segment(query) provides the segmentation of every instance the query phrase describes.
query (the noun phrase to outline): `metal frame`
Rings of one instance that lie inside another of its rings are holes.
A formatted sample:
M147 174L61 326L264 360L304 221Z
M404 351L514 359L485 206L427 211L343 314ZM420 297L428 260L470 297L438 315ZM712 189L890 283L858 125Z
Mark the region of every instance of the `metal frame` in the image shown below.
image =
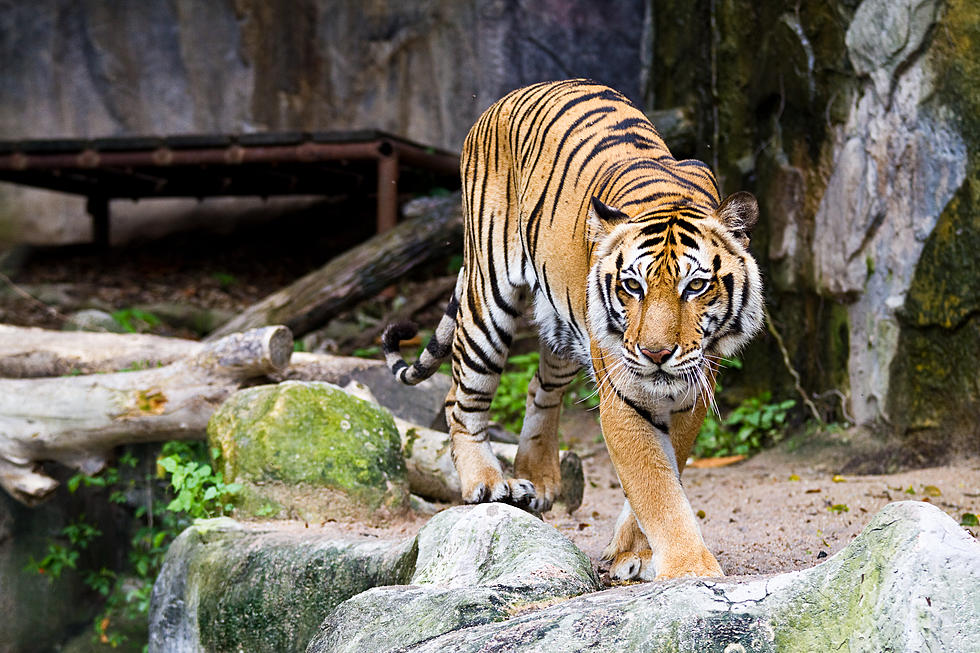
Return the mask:
M392 228L397 222L399 178L403 168L427 171L445 180L449 186L459 186L459 158L454 154L430 148L379 131L361 132L297 134L275 133L232 136L180 136L165 138L126 137L89 141L67 140L44 140L0 143L0 180L87 196L87 209L92 219L93 241L107 246L110 234L109 202L113 199L188 196L316 194L317 180L328 173L311 167L331 160L346 165L353 162L375 163L378 232ZM248 180L235 186L235 177Z

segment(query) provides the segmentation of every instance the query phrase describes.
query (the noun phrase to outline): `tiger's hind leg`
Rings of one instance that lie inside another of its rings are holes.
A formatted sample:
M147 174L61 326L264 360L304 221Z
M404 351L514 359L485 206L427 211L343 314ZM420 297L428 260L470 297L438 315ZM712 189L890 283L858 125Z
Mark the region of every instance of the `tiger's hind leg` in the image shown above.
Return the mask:
M453 387L447 399L447 420L450 431L453 458L460 480L462 499L467 503L502 501L526 507L535 496L535 488L530 480L521 478L511 479L505 478L501 465L492 451L488 439L489 409L507 358L520 302L519 290L497 280L495 291L482 287L489 284L481 272L467 270L469 291L462 293L453 346Z
M581 367L579 363L558 357L546 346L542 346L537 371L529 384L525 415L515 461L515 475L530 480L534 485L536 497L528 504L532 509L541 512L548 511L560 494L561 484L558 438L558 430L563 398L566 389L573 380Z

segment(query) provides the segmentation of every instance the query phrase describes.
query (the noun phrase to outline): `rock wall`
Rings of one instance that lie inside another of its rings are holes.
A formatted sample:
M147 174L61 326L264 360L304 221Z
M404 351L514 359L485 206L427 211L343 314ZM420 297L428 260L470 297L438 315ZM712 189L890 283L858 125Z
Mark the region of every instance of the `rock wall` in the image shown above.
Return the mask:
M394 3L377 0L155 0L120 4L105 1L45 0L12 4L0 14L0 139L226 132L335 130L377 128L456 151L470 126L486 107L507 91L531 82L577 76L594 77L640 101L640 57L646 3L642 0L600 4L586 0L406 0ZM0 188L0 236L19 234L35 242L88 240L89 228L81 201L55 194L31 192L5 185Z
M767 270L769 308L806 387L830 420L844 419L900 435L927 460L959 448L980 452L980 433L974 415L980 414L978 265L976 259L977 213L978 61L980 57L980 13L974 4L958 0L875 0L811 3L728 0L716 2L656 2L653 18L653 61L650 75L652 108L687 104L700 124L694 155L712 163L726 192L748 188L759 196L763 216L752 246ZM748 351L742 378L725 380L747 392L780 378L791 387L774 339L762 338Z

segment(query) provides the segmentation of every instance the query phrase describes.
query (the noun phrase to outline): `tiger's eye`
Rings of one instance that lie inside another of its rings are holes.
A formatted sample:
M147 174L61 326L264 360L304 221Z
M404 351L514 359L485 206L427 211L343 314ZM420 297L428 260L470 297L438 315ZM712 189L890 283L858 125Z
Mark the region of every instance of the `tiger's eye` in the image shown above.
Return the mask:
M635 279L631 278L624 280L623 284L625 288L631 292L635 293L639 293L642 289L642 285Z
M690 292L698 292L702 290L706 287L707 283L704 279L696 278L698 279L694 279L687 285L686 290Z

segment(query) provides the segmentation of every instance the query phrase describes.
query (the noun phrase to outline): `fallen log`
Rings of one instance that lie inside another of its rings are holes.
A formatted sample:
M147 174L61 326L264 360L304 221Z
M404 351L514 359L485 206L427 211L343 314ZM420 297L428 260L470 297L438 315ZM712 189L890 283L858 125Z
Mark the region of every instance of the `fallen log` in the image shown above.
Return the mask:
M170 440L205 439L206 424L214 410L232 393L248 381L286 368L292 351L292 336L284 326L273 326L235 334L200 347L196 353L165 366L140 371L33 379L0 379L0 485L20 501L31 506L46 499L58 484L40 469L41 461L55 461L93 475L104 467L109 452L118 444Z
M145 334L126 334L55 331L37 328L0 325L0 378L15 378L55 377L73 374L89 374L158 367L197 353L205 346L196 341Z
M234 332L267 324L285 324L297 338L322 325L335 315L376 294L412 269L436 257L445 256L462 247L462 219L459 193L443 198L421 198L406 205L404 212L408 218L392 229L376 236L330 261L326 265L256 303L209 335L206 340L213 340Z

